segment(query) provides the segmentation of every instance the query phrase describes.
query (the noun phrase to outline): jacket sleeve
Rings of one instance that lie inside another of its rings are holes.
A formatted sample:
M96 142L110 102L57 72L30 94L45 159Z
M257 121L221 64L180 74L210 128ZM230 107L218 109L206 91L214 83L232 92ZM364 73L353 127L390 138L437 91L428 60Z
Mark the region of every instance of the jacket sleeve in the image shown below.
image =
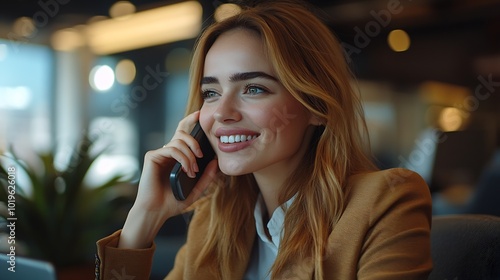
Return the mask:
M117 248L121 230L119 230L109 236L97 241L96 268L95 274L97 280L119 279L135 279L137 280L148 279L151 272L152 262L155 248L155 244L146 249L121 249Z
M173 268L168 274L165 278L165 280L177 280L184 279L184 273L186 258L186 249L187 251L186 245L183 245L178 252L176 256L174 266Z
M371 186L377 186L366 194L372 196L372 202L367 220L368 228L365 236L357 269L358 279L427 279L432 267L430 239L431 217L432 210L430 193L428 187L420 176L411 171L403 169L393 169L382 172L383 176L379 176Z

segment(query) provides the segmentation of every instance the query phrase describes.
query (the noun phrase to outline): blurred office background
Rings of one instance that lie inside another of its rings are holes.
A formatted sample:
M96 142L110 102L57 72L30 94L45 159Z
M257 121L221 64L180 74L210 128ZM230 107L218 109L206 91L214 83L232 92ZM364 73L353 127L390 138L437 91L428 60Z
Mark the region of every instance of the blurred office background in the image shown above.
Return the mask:
M0 3L0 151L5 152L10 145L20 158L36 161L34 154L55 148L55 164L59 169L67 166L74 148L84 135L89 135L98 147L108 147L92 166L86 179L89 186L96 185L118 173L128 173L132 182L138 178L144 153L168 142L184 112L187 96L188 71L192 47L201 29L210 22L238 12L239 7L226 1L178 1L164 0L124 1L102 0L13 0ZM500 215L499 157L500 131L500 0L415 0L331 1L315 0L309 1L341 41L358 80L357 85L362 96L370 133L373 152L381 169L402 166L419 172L429 185L433 195L435 215L454 213L484 213ZM182 235L187 224L181 216L163 235Z

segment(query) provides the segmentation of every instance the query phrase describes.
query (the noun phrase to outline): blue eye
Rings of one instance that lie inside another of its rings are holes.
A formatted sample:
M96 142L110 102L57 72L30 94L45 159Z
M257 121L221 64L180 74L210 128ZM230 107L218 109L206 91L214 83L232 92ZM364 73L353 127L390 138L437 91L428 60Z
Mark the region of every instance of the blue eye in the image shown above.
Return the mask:
M245 94L254 95L258 95L264 93L268 93L266 92L268 91L261 87L250 85L246 87Z
M220 95L216 92L212 90L205 90L203 91L202 92L202 98L205 100L211 99L219 96Z

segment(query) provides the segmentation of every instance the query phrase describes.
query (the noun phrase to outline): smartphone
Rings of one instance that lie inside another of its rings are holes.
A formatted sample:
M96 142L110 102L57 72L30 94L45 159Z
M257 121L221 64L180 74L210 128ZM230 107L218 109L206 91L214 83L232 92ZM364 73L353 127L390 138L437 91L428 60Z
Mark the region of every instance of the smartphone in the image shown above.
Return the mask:
M201 127L200 123L198 121L194 128L191 132L191 136L196 139L199 144L203 154L203 158L197 158L197 164L200 171L196 173L196 177L194 178L189 177L186 172L183 171L180 163L176 162L170 174L170 184L174 195L177 200L182 201L186 199L189 195L196 184L202 175L206 167L211 160L215 157L215 153L207 137Z

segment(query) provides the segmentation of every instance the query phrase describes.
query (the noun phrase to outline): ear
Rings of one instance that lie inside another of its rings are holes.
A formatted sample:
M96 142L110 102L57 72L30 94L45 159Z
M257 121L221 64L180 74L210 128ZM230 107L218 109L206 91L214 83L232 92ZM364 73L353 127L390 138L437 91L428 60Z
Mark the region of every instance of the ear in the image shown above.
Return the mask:
M310 115L309 124L316 126L319 126L324 125L325 121L324 123L323 119L311 113Z

